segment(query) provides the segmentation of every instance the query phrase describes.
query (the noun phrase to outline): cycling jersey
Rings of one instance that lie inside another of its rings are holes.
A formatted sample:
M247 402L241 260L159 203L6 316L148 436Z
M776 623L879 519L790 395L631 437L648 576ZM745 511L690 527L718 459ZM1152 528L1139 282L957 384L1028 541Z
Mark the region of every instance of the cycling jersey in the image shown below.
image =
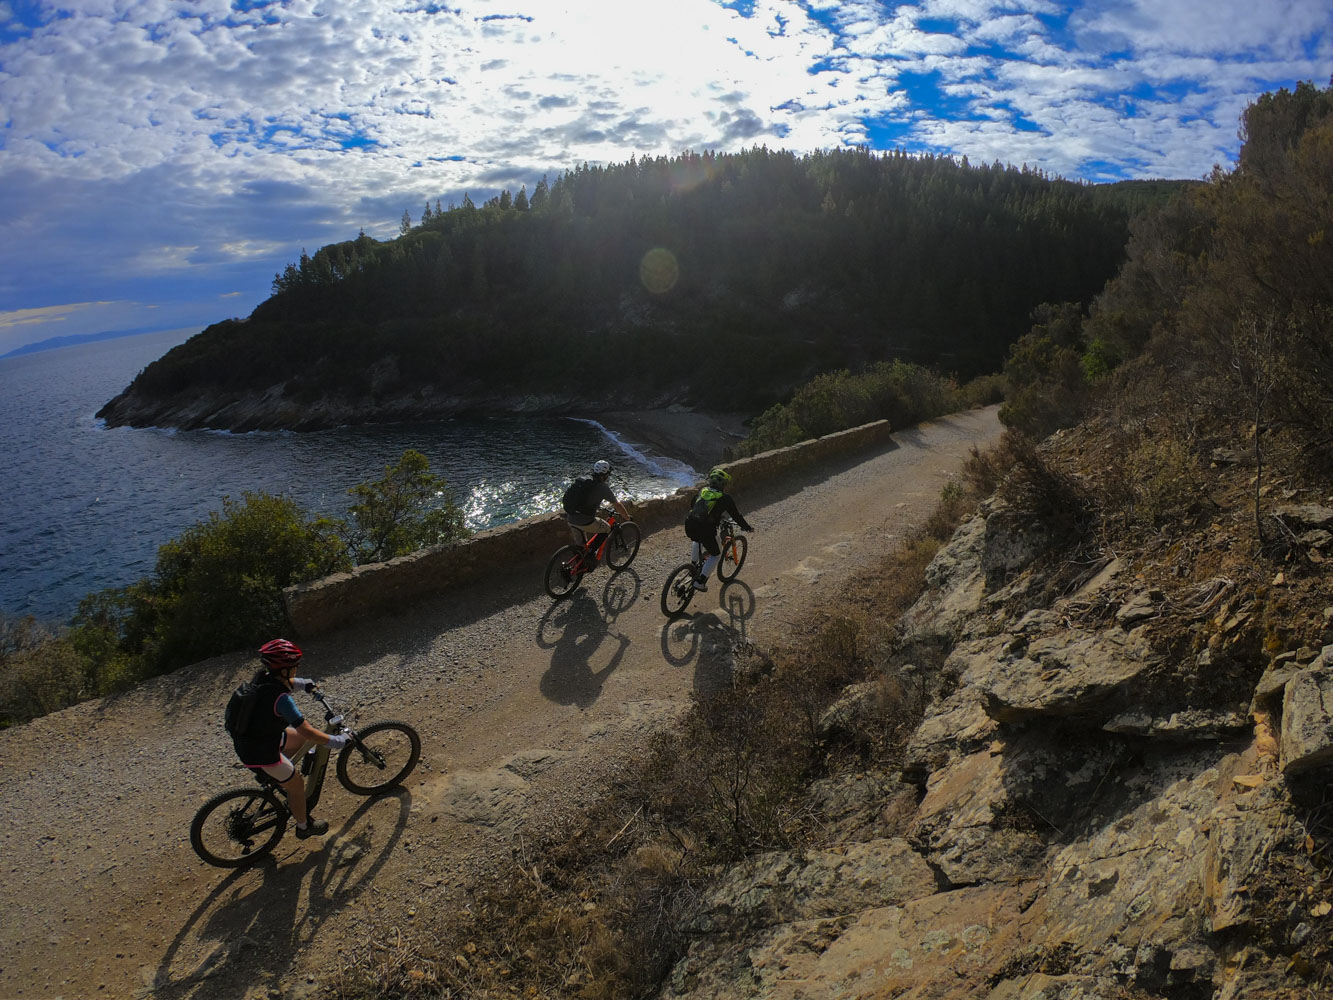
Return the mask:
M603 501L613 504L617 502L614 493L605 481L594 479L577 480L566 493L565 504L567 521L574 526L593 523Z

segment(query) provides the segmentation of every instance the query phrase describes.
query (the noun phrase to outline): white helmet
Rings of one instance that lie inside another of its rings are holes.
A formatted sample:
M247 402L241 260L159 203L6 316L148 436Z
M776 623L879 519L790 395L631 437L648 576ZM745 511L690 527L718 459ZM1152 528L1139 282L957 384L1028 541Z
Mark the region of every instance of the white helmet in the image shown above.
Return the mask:
M600 476L609 474L611 467L609 462L605 460L597 460L592 467L593 474Z

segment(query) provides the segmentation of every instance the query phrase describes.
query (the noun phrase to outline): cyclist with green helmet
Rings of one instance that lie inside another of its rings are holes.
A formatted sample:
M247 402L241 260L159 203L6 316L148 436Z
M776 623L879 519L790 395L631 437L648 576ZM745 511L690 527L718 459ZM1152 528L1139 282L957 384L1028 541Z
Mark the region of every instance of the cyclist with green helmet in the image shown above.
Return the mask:
M744 531L754 530L737 508L734 500L726 491L733 477L722 467L714 467L708 474L707 483L701 491L685 520L685 530L688 537L699 544L708 555L695 582L695 590L707 590L707 578L719 561L721 550L718 534L718 526L724 513L730 515Z

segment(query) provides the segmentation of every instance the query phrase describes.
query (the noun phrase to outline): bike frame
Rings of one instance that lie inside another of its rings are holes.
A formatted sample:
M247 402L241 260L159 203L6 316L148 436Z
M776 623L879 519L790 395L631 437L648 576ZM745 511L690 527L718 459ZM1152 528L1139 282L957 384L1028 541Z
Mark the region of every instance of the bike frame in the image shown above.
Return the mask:
M734 545L736 534L736 527L729 517L724 516L718 524L719 541L719 559L725 556L728 548ZM691 561L695 566L697 570L701 570L706 557L701 542L693 541L691 545Z
M597 537L597 533L582 532L590 537L585 538L579 557L585 563L591 553L599 561L604 557L605 549L617 527L622 522L617 519L617 514L613 509L605 519L608 524L608 531L603 533L601 542L594 552L592 546L593 540ZM571 526L579 529L577 530L584 531L580 526Z

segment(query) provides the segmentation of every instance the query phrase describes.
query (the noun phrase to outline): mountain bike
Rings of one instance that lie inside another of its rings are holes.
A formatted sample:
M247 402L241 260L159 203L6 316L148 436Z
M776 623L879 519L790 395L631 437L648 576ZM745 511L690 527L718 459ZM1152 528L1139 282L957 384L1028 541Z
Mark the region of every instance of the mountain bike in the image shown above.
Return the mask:
M707 557L700 542L693 542L691 548L691 561L678 567L669 575L661 595L661 608L666 617L674 617L684 612L696 592L695 582ZM717 575L723 582L729 582L737 577L748 553L748 538L739 533L736 526L729 517L724 515L718 526L720 545L720 556L717 566Z
M589 535L581 547L571 544L564 545L553 554L546 567L544 579L545 590L553 598L558 600L573 592L584 575L594 569L602 557L616 571L626 569L636 556L641 542L640 528L631 521L618 521L614 511L604 514L611 530L601 536L601 541L594 545L597 535Z
M259 786L229 789L211 798L196 812L190 827L190 844L202 860L217 867L237 868L252 864L273 851L284 834L291 814L283 788L263 771L250 771ZM345 734L347 741L337 757L335 768L340 783L351 793L369 796L381 794L398 786L412 771L420 758L421 740L414 728L402 721L380 721L356 730L347 725L323 693L317 689L311 693L325 709L325 732ZM308 816L318 803L331 754L328 745L321 744L303 754L297 765L305 776L306 805Z

